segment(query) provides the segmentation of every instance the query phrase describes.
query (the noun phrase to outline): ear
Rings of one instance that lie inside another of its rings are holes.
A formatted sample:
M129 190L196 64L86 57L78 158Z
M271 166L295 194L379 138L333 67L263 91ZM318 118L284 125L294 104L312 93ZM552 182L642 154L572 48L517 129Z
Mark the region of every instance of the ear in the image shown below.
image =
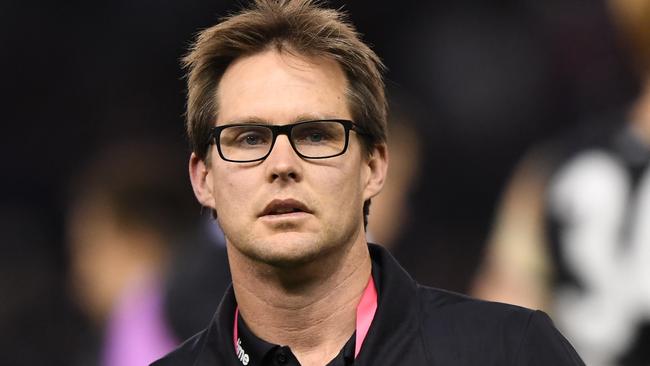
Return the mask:
M382 143L374 147L370 156L366 162L366 166L368 173L366 177L364 192L364 201L365 201L377 195L381 190L384 185L387 173L388 163L388 150L386 144Z
M204 160L202 160L194 153L192 153L189 162L189 173L191 182L195 196L202 206L215 209L215 200L213 194L213 175L209 167Z

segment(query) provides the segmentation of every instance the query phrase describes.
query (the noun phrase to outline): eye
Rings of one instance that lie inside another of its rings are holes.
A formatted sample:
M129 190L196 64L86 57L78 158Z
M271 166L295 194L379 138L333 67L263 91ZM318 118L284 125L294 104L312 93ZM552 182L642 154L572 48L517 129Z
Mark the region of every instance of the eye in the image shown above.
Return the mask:
M320 142L325 138L324 134L320 131L313 131L312 133L311 131L307 137L307 139L311 142Z
M262 137L256 134L249 134L244 136L243 137L243 142L248 145L257 145L261 143L262 143Z
M271 133L268 129L261 127L240 127L232 130L233 134L231 140L234 146L238 146L242 148L246 148L255 147L262 145L269 145L271 137Z
M324 128L322 128L319 126L309 126L311 127L294 131L294 139L297 143L308 144L320 144L328 142L332 139L332 134Z

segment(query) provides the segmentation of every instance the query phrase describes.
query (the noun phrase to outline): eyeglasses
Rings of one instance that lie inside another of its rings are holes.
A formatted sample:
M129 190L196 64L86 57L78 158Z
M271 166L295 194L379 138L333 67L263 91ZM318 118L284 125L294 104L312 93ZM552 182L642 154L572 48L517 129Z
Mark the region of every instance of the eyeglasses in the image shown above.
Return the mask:
M278 135L286 135L289 139L291 146L298 156L307 159L324 159L341 155L346 152L349 141L349 131L353 130L359 134L364 134L352 121L340 119L329 119L327 120L314 120L284 125L244 124L234 124L218 126L211 129L210 138L210 143L216 143L220 157L225 161L243 163L264 160L271 152Z

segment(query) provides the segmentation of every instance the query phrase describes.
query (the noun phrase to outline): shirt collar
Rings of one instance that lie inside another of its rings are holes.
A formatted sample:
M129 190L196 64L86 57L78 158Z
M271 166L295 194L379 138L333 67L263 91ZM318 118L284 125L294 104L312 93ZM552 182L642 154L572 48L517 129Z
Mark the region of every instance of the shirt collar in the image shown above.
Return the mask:
M369 247L373 265L372 271L378 294L378 306L376 314L365 341L364 346L354 363L365 365L382 364L381 354L376 351L389 344L400 344L405 334L413 334L419 323L419 316L417 316L417 305L415 301L417 289L416 283L384 248L370 243ZM233 350L233 326L235 309L237 305L233 290L231 285L226 292L217 310L214 318L201 341L199 357L195 365L202 366L217 364L228 366L242 366Z
M242 362L242 364L255 365L261 365L265 357L275 348L280 346L269 343L258 337L250 330L241 315L237 312L238 337L237 341L238 349L238 356ZM246 362L241 359L245 356Z
M289 348L270 343L258 337L251 331L242 317L238 313L238 345L240 346L238 356L241 365L251 366L268 365L272 365L275 358L276 360L281 352L287 360L287 365L298 364L294 356ZM326 366L345 366L354 364L355 341L356 331L349 339L336 357L329 362Z

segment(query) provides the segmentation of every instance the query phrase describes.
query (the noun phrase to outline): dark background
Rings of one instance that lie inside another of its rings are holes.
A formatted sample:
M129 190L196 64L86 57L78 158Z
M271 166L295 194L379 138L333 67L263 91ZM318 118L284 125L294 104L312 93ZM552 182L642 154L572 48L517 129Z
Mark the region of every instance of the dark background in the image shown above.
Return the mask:
M412 196L413 218L403 230L400 246L394 250L399 258L420 281L462 292L467 290L481 255L495 205L512 168L529 147L587 120L622 109L637 91L617 37L613 31L603 2L574 0L426 1L357 1L331 1L332 6L347 8L355 25L388 66L387 85L402 95L416 117L424 155L419 179ZM68 182L86 158L106 144L126 139L145 138L163 142L187 155L183 124L184 86L179 61L196 31L214 24L219 17L238 7L232 1L70 1L66 2L5 0L0 4L2 100L0 232L3 291L0 300L7 308L11 297L17 306L33 306L47 311L34 315L45 333L49 323L64 325L76 315L59 309L59 302L41 303L66 296L66 261L64 222ZM3 322L2 339L16 339L17 347L23 347L32 334L20 334L21 325L17 320ZM75 348L74 336L67 346Z

